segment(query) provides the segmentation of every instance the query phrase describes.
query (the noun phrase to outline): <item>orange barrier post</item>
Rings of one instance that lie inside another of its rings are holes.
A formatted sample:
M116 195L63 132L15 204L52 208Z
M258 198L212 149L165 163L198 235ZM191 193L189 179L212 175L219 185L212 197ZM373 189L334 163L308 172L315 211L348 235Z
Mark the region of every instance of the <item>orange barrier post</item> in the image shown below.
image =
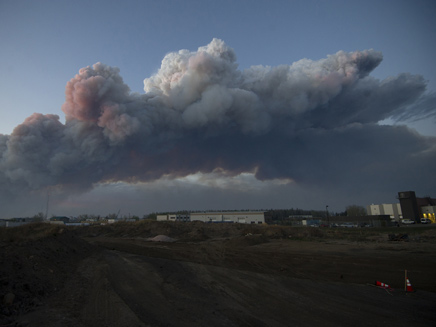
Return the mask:
M408 278L406 278L406 292L414 292L414 289L413 289L411 284Z
M391 287L387 284L383 283L379 281L377 281L376 280L375 285L382 288L391 289Z

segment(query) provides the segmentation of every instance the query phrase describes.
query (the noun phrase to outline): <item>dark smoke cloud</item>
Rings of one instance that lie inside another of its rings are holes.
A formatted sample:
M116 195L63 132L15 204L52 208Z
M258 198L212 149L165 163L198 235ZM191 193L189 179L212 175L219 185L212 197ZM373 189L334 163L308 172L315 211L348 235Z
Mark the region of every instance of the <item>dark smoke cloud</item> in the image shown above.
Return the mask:
M368 75L382 62L382 53L372 50L347 53L342 51L318 61L304 59L292 64L275 67L255 66L242 71L238 69L235 52L221 40L215 39L195 52L183 50L165 55L158 73L144 80L144 94L132 93L119 74L119 69L99 63L82 69L66 85L66 103L61 107L67 119L63 125L56 115L33 114L13 130L12 135L0 135L0 195L3 200L48 189L69 193L90 190L95 183L122 181L130 183L155 180L163 176L178 177L200 172L207 173L220 170L231 176L244 172L253 172L259 180L286 178L301 184L346 188L356 184L369 189L388 182L394 194L398 187L430 182L423 175L430 172L431 163L436 160L435 138L424 137L405 127L379 126L377 122L389 118L405 121L435 116L435 95L426 93L426 81L419 75L403 74L380 81Z
M432 92L414 102L409 106L401 107L393 113L392 117L395 121L400 122L413 122L425 119L428 119L436 123L436 92Z

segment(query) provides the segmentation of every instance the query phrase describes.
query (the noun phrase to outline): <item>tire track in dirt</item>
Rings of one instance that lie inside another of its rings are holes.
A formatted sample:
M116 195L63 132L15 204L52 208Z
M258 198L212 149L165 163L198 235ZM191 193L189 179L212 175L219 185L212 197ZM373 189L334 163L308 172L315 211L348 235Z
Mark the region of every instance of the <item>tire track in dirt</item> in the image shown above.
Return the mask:
M366 285L366 278L384 273L387 277L402 276L401 269L405 260L413 266L412 274L422 277L422 286L432 282L436 258L431 247L425 244L383 245L341 245L281 240L259 243L262 239L247 239L243 237L196 242L153 243L135 238L98 236L85 238L92 246L92 253L83 258L68 275L63 288L52 296L46 304L20 320L27 326L61 327L105 326L257 326L374 326L393 325L397 327L422 326L433 326L436 319L436 294L419 290L415 293L405 293L400 290L389 293L382 289ZM343 280L338 280L338 273L348 271Z
M431 304L436 298L434 293L424 293L408 295L402 292L390 295L379 289L362 285L336 283L293 278L279 275L268 274L189 262L158 258L124 252L106 250L103 255L108 267L108 276L111 286L122 300L143 323L152 326L285 326L293 325L304 326L322 325L327 326L350 325L367 326L370 320L376 327L380 323L393 323L397 326L429 326L429 321L436 318L431 309Z
M110 268L103 256L100 256L93 261L95 262L90 262L88 267L92 267L92 278L89 286L88 301L84 306L81 314L81 318L86 326L146 326L137 318L135 314L125 302L118 295L113 288L112 284L109 280L109 272Z

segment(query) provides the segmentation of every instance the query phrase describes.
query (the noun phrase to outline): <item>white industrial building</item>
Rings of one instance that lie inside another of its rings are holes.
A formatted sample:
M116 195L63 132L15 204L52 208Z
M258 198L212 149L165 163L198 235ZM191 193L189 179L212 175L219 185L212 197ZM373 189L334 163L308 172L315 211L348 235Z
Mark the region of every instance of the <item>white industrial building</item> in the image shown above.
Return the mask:
M395 203L393 204L376 204L368 205L367 208L367 214L370 215L374 216L381 215L389 215L391 219L393 219L397 220L402 219L402 213L400 203Z
M157 215L157 221L200 221L210 223L231 223L254 224L265 224L264 212L254 211L239 211L237 212L205 212L191 213L188 215L181 215L173 214L161 215Z
M215 212L193 213L190 214L190 221L217 222L228 222L248 224L261 224L265 223L264 212L260 212L256 211L252 212L248 211L242 211L238 212Z
M189 214L167 214L163 215L157 215L157 221L190 221L190 217Z

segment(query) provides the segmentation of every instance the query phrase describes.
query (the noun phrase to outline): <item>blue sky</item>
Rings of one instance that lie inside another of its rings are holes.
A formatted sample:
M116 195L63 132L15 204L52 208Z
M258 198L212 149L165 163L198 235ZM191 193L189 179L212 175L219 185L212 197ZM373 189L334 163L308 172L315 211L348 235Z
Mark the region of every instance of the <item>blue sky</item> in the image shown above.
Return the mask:
M11 135L14 128L34 113L59 115L61 123L65 123L65 115L61 108L65 100L65 84L78 73L80 68L90 66L98 62L120 69L120 75L132 92L144 93L144 80L157 73L166 54L184 49L195 52L198 48L209 44L214 37L222 40L236 53L236 62L241 71L256 65L269 66L290 65L304 58L318 61L341 50L348 52L372 49L382 52L383 60L369 75L380 80L403 73L418 74L426 81L427 93L436 92L436 66L434 60L436 49L436 1L314 1L89 1L17 1L1 0L0 5L0 134ZM272 178L275 182L262 187L274 189L273 193L282 194L283 200L266 202L264 206L289 207L311 207L311 202L304 200L316 184L293 185L291 190L282 190L283 184ZM430 113L397 122L415 129L419 134L436 136L434 107ZM66 210L68 203L75 202L67 210L75 215L74 206L84 206L81 210L94 208L102 193L109 197L106 183L102 192L88 191L86 201L83 194L59 203L59 210ZM370 198L362 199L357 193L355 199L333 200L321 200L313 206L323 208L326 201L337 201L329 207L339 211L350 201L369 204ZM244 207L250 206L250 193L247 189L259 180L254 178L239 195L245 198ZM135 213L166 209L155 200L147 209L139 206ZM241 185L239 179L247 178L239 175L228 183ZM288 193L298 195L293 203L287 203ZM131 189L142 185L128 183L122 187ZM209 180L207 191L217 197ZM183 190L189 182L177 180ZM394 120L385 116L383 121L392 124ZM221 193L223 203L232 202ZM389 201L385 192L380 201ZM392 188L392 199L399 190ZM211 202L209 206L219 207L219 203ZM430 187L426 187L425 192L433 191ZM170 209L183 209L178 205ZM35 206L30 211L40 211ZM179 195L175 194L174 203ZM237 206L236 202L228 206ZM319 196L329 193L324 191Z
M127 85L135 92L143 92L143 80L158 70L164 55L169 52L184 49L194 50L210 42L213 37L222 39L236 51L240 69L255 65L271 65L290 64L303 58L317 60L341 50L348 51L372 49L383 52L384 60L372 75L380 79L406 72L423 75L428 81L431 89L436 90L436 66L434 62L436 27L434 17L436 6L434 1L253 1L17 1L4 1L0 2L0 37L2 44L0 55L0 133L10 134L13 128L34 112L57 114L64 117L60 107L65 100L64 93L65 84L82 68L99 62L118 67ZM424 132L431 133L429 125Z

